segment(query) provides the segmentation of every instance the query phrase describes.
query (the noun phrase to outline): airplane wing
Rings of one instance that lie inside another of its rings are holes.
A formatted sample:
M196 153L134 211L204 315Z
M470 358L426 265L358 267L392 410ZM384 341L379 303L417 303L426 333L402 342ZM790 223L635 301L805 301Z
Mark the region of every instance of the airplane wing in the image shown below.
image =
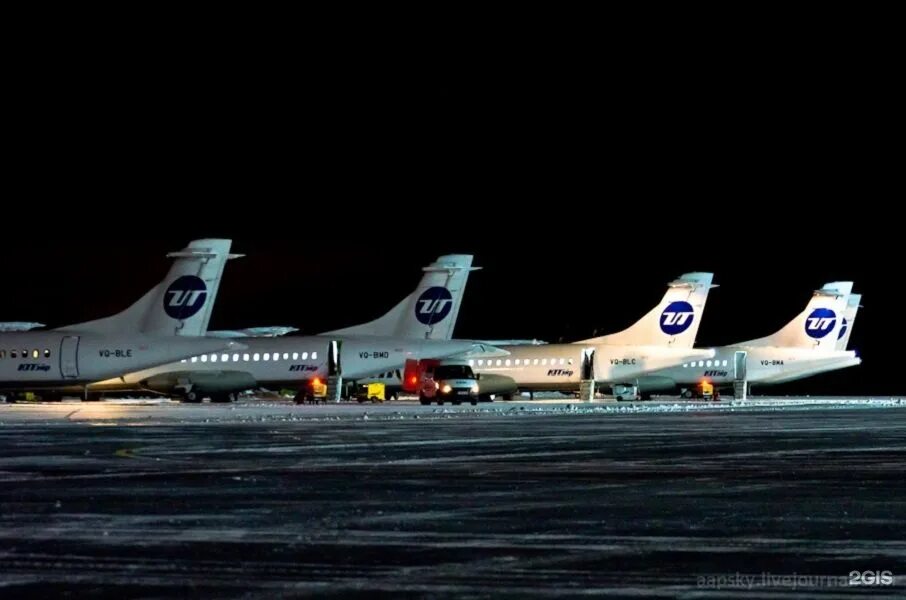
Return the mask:
M455 355L448 356L447 358L459 358L463 359L472 358L479 358L498 357L509 356L511 352L486 343L477 341L471 345L470 349Z
M539 345L545 345L550 342L534 339L512 339L510 340L476 340L476 342L494 346L529 345L536 346Z
M298 328L283 326L273 326L269 327L255 327L238 330L231 330L209 331L205 334L209 337L222 338L268 337L279 337L294 332L299 331Z
M31 322L0 322L0 332L20 332L29 331L33 329L45 327L45 325L41 323Z

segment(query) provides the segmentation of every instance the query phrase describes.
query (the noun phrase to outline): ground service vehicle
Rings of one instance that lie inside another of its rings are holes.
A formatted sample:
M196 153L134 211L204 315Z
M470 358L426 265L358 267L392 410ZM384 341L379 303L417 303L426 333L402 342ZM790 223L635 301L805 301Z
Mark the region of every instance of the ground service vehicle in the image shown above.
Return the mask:
M320 378L315 377L305 383L301 390L297 393L294 399L296 404L326 402L327 392L327 385Z
M382 383L370 383L357 386L355 397L358 402L361 403L368 401L375 403L384 402L386 398L386 386Z
M698 383L691 388L685 389L682 394L682 397L687 398L694 398L708 400L719 400L720 396L716 387L710 382L705 380Z
M639 392L639 387L636 385L618 384L613 386L613 392L614 396L617 401L632 400L640 400L641 396Z
M464 399L474 405L478 403L479 384L470 366L466 363L452 363L442 362L429 371L425 372L419 396L421 404L427 405L434 401L441 406L446 400L458 406Z

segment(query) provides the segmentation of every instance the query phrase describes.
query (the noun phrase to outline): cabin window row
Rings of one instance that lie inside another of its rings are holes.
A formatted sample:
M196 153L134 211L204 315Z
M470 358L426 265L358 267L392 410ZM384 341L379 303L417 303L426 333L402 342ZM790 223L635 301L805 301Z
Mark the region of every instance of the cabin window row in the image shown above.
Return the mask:
M291 360L310 360L317 360L318 356L318 352L303 352L301 354L297 352L290 353L284 352L281 359L281 353L235 353L231 355L226 353L218 354L203 355L180 360L181 364L189 362L194 363L200 362L205 363L210 362L214 363L221 362L249 362Z
M30 351L27 348L22 350L0 350L0 359L6 359L8 354L10 359L15 359L19 358L24 359L38 359L42 357L45 358L50 358L52 352L48 349L44 349L42 353L39 349L34 349Z
M728 367L728 360L708 360L706 361L702 361L694 362L683 364L683 368L710 367Z
M559 358L553 358L549 359L545 358L541 359L496 359L496 365L494 359L469 359L470 366L476 366L480 367L485 366L535 366L539 365L543 366L552 365L550 366L561 365L573 365L573 359Z

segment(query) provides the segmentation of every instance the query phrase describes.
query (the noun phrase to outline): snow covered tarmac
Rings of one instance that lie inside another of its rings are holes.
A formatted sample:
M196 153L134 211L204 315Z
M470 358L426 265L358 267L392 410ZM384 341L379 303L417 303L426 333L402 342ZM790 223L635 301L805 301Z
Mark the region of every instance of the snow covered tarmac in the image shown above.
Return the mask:
M230 404L188 404L167 400L111 400L100 402L71 401L51 403L0 404L0 425L31 421L52 422L93 422L109 424L156 424L160 423L203 424L257 421L363 419L373 420L499 417L503 416L661 413L682 412L730 412L832 409L869 409L906 407L906 397L797 398L758 398L742 401L730 399L718 402L691 401L671 398L635 403L600 400L589 402L559 399L484 403L475 406L467 405L422 406L414 400L391 401L381 404L345 402L337 404L296 405L286 400L248 400Z
M296 406L282 402L191 406L165 402L68 403L0 406L0 593L8 597L70 594L117 596L349 595L368 591L397 596L552 596L610 592L726 597L753 585L761 594L902 597L906 572L906 403L897 398L769 400L714 403L667 401L632 405L567 401L441 407L412 404ZM842 584L853 571L891 571L893 584L871 590ZM835 579L789 579L795 574Z

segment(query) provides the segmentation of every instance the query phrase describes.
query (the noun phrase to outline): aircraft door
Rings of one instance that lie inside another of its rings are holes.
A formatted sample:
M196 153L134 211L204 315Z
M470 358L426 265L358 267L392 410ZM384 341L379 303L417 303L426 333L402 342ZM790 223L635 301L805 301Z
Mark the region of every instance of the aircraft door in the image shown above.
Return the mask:
M734 379L737 381L746 381L747 377L747 352L743 351L736 351L734 357Z
M61 374L64 379L72 379L79 377L78 360L78 350L80 337L76 336L66 336L62 338L60 350L60 370Z
M595 348L587 348L582 350L581 380L590 380L594 379L594 364Z
M342 377L341 354L342 340L332 340L329 342L328 353L328 377Z

